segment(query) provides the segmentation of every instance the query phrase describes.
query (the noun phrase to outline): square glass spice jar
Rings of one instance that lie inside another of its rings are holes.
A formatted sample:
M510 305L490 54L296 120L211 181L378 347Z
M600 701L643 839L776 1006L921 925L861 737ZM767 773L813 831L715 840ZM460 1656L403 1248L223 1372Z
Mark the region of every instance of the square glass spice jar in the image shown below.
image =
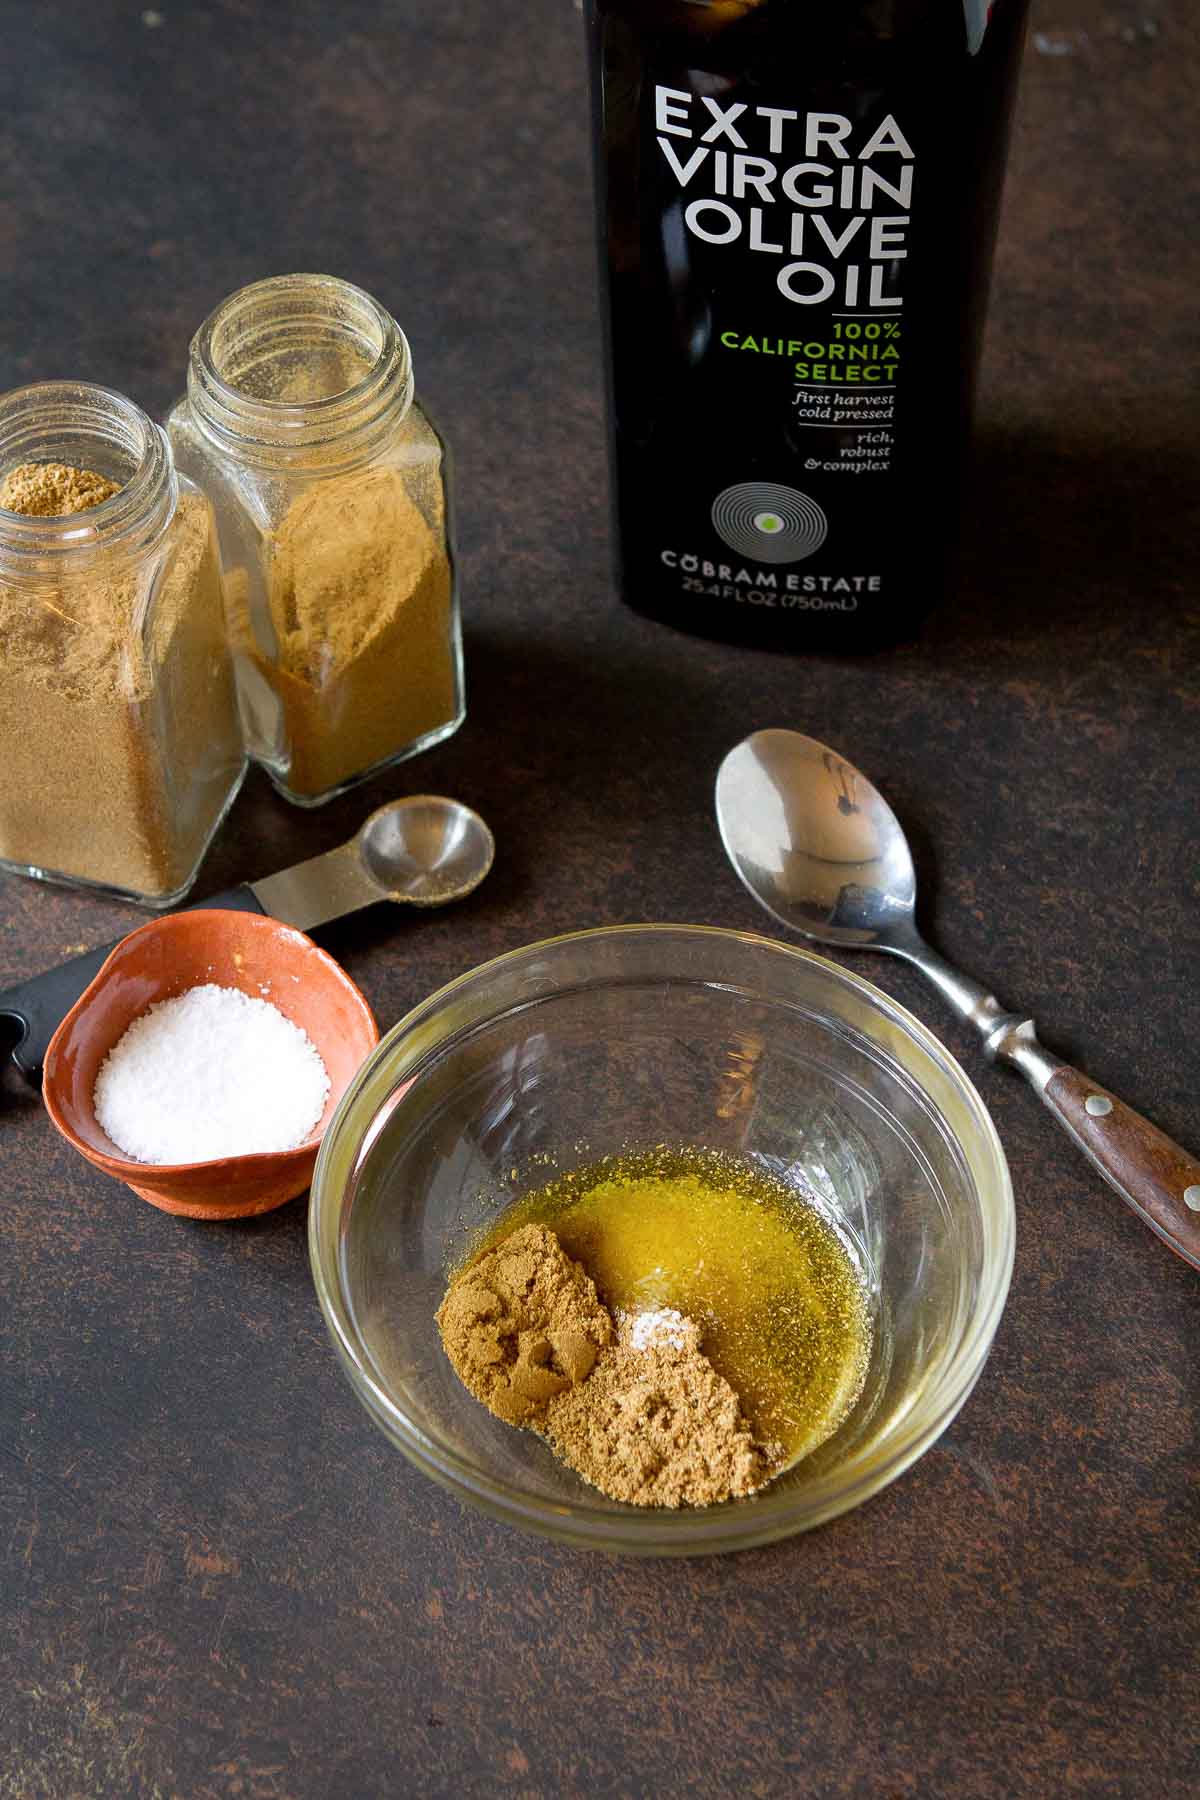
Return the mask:
M89 887L158 907L174 906L187 892L246 771L226 632L214 517L208 498L175 470L165 432L127 397L90 383L56 382L27 387L0 397L0 594L0 868L35 878Z
M285 797L302 806L316 806L391 763L427 748L455 731L464 717L461 641L443 443L415 398L409 345L391 315L366 292L333 277L300 273L264 280L234 293L202 324L191 345L187 394L172 411L167 425L178 464L206 488L216 508L226 583L227 607L245 741Z

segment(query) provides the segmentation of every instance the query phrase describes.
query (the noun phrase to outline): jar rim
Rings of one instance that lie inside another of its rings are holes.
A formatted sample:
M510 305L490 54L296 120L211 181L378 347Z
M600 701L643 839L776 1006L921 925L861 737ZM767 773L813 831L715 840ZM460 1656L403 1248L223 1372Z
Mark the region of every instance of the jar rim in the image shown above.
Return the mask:
M392 315L370 293L338 277L309 272L264 278L234 291L216 306L193 336L189 354L188 398L199 429L232 458L262 466L307 466L319 471L365 460L393 433L408 412L413 393L412 360L407 340ZM276 362L299 358L317 342L355 348L364 372L342 388L301 398L258 393L230 373L269 368Z
M6 577L26 574L36 578L92 551L119 552L136 559L154 548L170 524L178 501L178 479L165 431L135 402L116 390L88 382L64 380L33 383L0 395L0 472L28 462L60 462L76 467L98 467L101 474L127 472L116 493L85 511L54 515L25 514L0 507L0 568Z

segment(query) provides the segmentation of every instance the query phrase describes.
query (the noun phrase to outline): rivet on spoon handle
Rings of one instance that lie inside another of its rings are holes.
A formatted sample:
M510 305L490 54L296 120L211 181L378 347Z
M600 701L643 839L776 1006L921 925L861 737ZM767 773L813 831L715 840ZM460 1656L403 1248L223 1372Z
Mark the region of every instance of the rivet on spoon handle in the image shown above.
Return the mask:
M1170 1247L1194 1267L1200 1268L1200 1163L1155 1126L1072 1066L1062 1065L1042 1090L1042 1100L1114 1189Z
M1017 1070L1029 1083L1055 1119L1131 1209L1189 1264L1200 1270L1200 1162L1137 1112L1040 1043L1033 1022L1003 1009L998 1001L920 940L908 938L892 947L926 974L955 1009L981 1033L986 1055Z

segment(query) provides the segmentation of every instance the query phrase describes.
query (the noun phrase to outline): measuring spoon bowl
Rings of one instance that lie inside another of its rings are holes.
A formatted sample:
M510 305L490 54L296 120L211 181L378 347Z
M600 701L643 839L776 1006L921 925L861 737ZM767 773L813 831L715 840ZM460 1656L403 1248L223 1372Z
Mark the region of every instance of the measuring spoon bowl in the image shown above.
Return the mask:
M416 795L397 799L378 809L364 822L356 838L359 860L382 897L419 906L438 906L466 896L482 882L492 866L495 848L491 830L471 807L444 796Z

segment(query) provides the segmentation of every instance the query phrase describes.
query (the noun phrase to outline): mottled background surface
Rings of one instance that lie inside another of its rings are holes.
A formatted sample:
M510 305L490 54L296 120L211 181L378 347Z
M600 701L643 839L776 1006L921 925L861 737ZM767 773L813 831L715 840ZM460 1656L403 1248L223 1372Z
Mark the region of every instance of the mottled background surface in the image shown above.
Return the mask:
M312 818L296 814L253 778L200 879L211 890L337 843L379 801L417 781L479 805L500 842L495 875L469 904L438 916L372 914L323 934L389 1024L434 986L497 951L579 924L649 918L763 925L722 859L709 799L719 756L750 728L788 723L834 743L879 779L917 837L928 922L944 950L1040 1017L1045 1037L1193 1147L1200 1146L1195 543L1195 178L1196 10L1184 0L1037 0L1018 115L981 400L976 480L958 599L913 647L869 661L799 660L699 643L635 619L610 596L581 31L569 0L177 4L0 3L0 386L80 372L163 410L181 385L188 335L217 299L247 279L296 267L340 272L380 294L411 335L421 388L453 439L459 466L470 719L452 744ZM3 1373L0 1377L0 1797L122 1795L274 1797L451 1794L1185 1795L1197 1787L1196 1278L1129 1216L1015 1079L987 1066L900 964L865 969L944 1034L976 1075L1012 1161L1020 1237L1011 1301L981 1385L944 1440L884 1496L820 1533L767 1551L684 1566L600 1560L488 1525L409 1470L360 1413L328 1349L306 1269L303 1200L250 1226L194 1226L161 1216L72 1156L15 1080L0 1082ZM139 921L132 909L0 880L0 986Z

